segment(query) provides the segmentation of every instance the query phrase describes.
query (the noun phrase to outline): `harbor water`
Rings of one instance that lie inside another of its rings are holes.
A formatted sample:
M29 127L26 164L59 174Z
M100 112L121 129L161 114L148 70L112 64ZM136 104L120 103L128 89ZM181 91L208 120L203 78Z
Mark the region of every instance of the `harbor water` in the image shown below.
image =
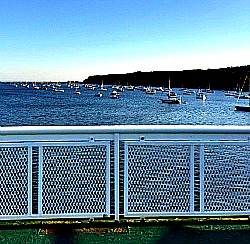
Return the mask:
M225 96L223 91L216 91L213 93L206 94L207 98L205 102L195 98L195 94L187 95L183 95L179 89L173 89L182 96L183 104L162 104L160 99L165 97L166 93L158 91L153 95L149 95L142 91L138 90L130 91L126 90L120 93L119 99L110 99L111 88L104 92L102 97L95 97L96 90L89 90L85 88L81 88L81 95L74 94L74 90L63 86L64 92L53 92L49 90L36 90L20 86L16 87L8 84L0 83L0 109L1 113L0 122L0 126L42 125L103 125L126 124L154 124L179 125L183 124L190 125L250 125L250 113L236 112L234 108L237 99L231 96ZM242 103L248 102L242 99Z

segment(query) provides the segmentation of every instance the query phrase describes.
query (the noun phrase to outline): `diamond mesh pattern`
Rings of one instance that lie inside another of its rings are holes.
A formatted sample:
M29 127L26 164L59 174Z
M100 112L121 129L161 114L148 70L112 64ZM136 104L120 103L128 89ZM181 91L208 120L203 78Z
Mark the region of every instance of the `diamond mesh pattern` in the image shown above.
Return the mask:
M76 214L87 213L106 213L106 187L107 189L106 172L107 146L103 145L98 145L96 146L49 146L43 147L43 169L42 182L43 186L42 193L42 210L43 214L68 214L72 213Z
M249 211L250 209L250 146L222 145L210 146L212 145L204 147L204 157L205 161L204 166L204 211Z
M190 208L190 146L170 145L128 145L128 180L128 212L152 212L150 213L159 212L187 212Z
M24 215L28 213L28 147L0 147L0 191L1 195L0 200L0 215Z

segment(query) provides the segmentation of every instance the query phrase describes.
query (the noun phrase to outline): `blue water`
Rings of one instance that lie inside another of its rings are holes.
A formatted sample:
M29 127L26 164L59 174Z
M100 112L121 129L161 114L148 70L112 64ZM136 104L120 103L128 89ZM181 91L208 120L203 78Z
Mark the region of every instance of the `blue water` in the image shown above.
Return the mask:
M75 91L64 86L65 92L63 93L46 90L37 90L29 89L20 86L16 87L4 83L0 83L0 126L40 125L102 125L125 124L160 124L173 125L177 124L198 125L206 124L209 125L250 125L250 113L244 112L238 112L233 109L236 102L236 98L225 96L223 91L215 91L215 93L207 94L207 99L204 103L200 100L196 99L194 95L183 95L184 104L180 105L161 104L160 98L164 97L166 93L158 92L154 95L149 95L139 90L122 92L119 99L109 99L110 90L103 93L103 97L94 97L95 91L91 91L81 87L82 94L78 96L72 93ZM181 95L181 91L176 88L175 91ZM246 103L246 101L241 102Z

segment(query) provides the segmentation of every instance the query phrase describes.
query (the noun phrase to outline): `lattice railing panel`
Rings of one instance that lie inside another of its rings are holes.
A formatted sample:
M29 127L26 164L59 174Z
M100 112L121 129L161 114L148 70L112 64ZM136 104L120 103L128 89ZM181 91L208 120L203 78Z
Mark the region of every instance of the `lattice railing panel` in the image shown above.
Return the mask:
M28 181L29 177L28 162L28 147L0 147L0 191L1 195L0 200L0 215L23 215L28 214Z
M43 146L43 153L42 198L42 214L70 214L99 213L107 213L107 192L108 184L107 180L109 176L108 174L107 153L107 145L97 145L93 146Z
M236 145L212 145L204 147L204 211L220 211L224 212L229 211L250 211L250 146Z
M127 168L125 165L125 179L127 186L126 206L125 212L130 213L158 213L181 212L188 212L190 208L190 146L184 145L168 145L164 144L158 145L138 145L128 144L127 151Z

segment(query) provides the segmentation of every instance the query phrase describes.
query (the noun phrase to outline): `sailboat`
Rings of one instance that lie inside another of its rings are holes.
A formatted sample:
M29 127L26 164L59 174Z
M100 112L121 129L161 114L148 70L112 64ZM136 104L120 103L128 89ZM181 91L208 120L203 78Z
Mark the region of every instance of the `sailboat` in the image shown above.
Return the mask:
M248 91L249 93L247 96L248 100L248 105L244 104L241 105L237 103L239 102L240 93L238 99L237 98L237 102L235 106L235 110L237 111L241 111L250 112L250 80L248 77L248 74L247 74L242 87L243 90L244 85L246 80L248 79L249 87Z
M178 98L176 93L171 89L170 84L170 76L169 79L169 85L167 97L166 99L161 99L162 104L163 103L174 104L181 104L182 102L182 101L181 97Z
M102 79L102 83L100 87L100 91L107 91L107 88L104 88L103 80Z

